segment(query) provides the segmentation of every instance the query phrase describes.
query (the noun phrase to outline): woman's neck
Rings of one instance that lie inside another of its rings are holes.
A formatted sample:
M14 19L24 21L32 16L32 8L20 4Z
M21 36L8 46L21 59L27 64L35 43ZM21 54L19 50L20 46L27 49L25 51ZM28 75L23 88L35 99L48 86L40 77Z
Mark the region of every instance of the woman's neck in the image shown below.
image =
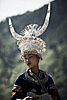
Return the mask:
M38 75L39 69L38 65L37 67L35 67L31 68L31 71L36 74Z

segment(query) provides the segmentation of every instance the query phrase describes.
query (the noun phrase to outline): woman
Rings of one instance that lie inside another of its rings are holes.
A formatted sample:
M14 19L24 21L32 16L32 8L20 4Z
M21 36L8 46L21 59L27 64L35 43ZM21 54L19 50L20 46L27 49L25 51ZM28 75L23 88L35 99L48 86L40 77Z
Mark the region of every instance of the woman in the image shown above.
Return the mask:
M18 44L17 42L19 48L21 51L21 57L22 61L24 58L24 61L29 68L21 75L20 75L16 81L12 90L12 95L11 100L15 100L19 99L26 100L42 100L41 95L46 94L48 94L52 97L49 99L50 100L52 99L53 100L60 100L60 97L58 93L57 89L54 84L52 77L46 73L46 72L39 69L39 64L40 58L42 61L42 53L45 52L46 48L45 50L46 45L45 47L45 42L41 39L36 36L38 36L42 34L46 29L48 25L50 16L50 4L49 2L48 7L46 18L44 23L42 27L38 27L38 25L37 24L33 24L29 25L23 30L22 35L22 36L16 33L12 25L11 19L9 19L9 23L10 29L11 32L13 37L18 40Z
M38 97L38 95L41 95L45 93L46 94L47 92L50 96L51 94L52 100L60 100L60 97L58 93L57 88L56 88L52 79L51 76L50 76L45 72L39 69L39 64L38 66L40 58L38 55L30 54L25 54L24 56L24 60L26 64L29 68L26 72L19 76L19 77L16 81L14 87L12 91L12 100L16 100L18 98L22 98L24 100L28 100L26 99L30 98L30 100L32 100L30 97L30 96L34 98L35 96L36 99L34 100L39 100ZM50 98L49 100L51 100Z

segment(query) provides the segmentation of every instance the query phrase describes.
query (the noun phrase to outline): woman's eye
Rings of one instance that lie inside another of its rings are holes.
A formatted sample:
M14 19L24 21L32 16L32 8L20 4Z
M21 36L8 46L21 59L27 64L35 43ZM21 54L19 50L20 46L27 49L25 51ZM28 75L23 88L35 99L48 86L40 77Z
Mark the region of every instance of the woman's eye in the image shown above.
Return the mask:
M27 58L23 58L26 60L27 60Z
M29 59L30 59L34 56L30 56Z
M34 56L31 56L27 58L23 58L26 60L28 59L28 60L32 58Z

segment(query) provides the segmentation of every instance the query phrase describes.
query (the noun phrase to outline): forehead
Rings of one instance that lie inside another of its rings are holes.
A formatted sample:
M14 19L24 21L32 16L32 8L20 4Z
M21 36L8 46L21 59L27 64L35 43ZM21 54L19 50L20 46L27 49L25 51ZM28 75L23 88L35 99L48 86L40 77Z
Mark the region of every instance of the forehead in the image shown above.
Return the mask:
M27 57L34 56L34 54L25 54L24 57Z

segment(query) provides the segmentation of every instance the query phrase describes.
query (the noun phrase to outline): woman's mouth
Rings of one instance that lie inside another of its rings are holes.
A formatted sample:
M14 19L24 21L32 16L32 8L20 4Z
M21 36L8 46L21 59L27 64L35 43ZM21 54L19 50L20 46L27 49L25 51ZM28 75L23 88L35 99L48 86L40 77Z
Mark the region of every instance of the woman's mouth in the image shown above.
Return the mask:
M32 64L30 63L26 64L28 65Z

